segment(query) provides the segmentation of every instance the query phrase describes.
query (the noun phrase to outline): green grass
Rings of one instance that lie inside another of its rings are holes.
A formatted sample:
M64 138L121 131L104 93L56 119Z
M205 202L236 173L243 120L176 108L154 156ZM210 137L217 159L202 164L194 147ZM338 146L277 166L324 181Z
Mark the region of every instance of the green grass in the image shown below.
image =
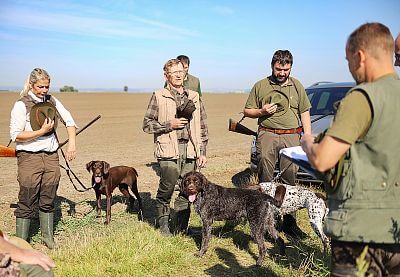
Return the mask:
M56 236L59 247L55 250L45 250L56 261L55 276L329 276L328 265L329 260L321 252L322 247L318 237L314 234L309 226L306 211L302 210L299 216L300 225L309 234L308 238L302 241L287 241L287 256L278 256L273 244L266 240L269 255L265 258L263 267L256 267L255 263L258 255L258 248L251 238L248 222L214 222L213 234L208 251L203 258L194 257L194 253L198 251L201 240L200 234L193 237L177 236L165 238L154 227L149 224L152 220L141 222L137 220L136 214L121 212L113 213L111 224L106 227L95 218L94 211L80 218L65 216L57 223ZM190 226L197 230L201 230L201 223L198 215L192 212Z

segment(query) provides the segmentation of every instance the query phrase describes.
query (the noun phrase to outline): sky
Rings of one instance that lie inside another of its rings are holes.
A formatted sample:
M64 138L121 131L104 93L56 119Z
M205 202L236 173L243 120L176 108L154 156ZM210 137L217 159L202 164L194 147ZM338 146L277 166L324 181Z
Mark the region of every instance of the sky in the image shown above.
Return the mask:
M289 49L295 58L291 75L301 81L305 87L319 81L353 81L346 64L344 47L348 35L361 24L368 22L380 22L388 26L394 37L400 32L400 0L381 0L293 1L228 1L206 0L192 1L98 0L94 1L14 0L0 0L0 60L1 66L0 89L11 87L22 88L31 70L36 67L44 68L51 75L51 87L73 86L81 91L90 88L116 88L122 90L125 85L131 89L151 90L163 86L164 80L162 68L166 61L181 54L187 55L191 58L190 73L200 78L203 91L232 91L249 90L255 82L271 74L270 64L273 53L279 49Z

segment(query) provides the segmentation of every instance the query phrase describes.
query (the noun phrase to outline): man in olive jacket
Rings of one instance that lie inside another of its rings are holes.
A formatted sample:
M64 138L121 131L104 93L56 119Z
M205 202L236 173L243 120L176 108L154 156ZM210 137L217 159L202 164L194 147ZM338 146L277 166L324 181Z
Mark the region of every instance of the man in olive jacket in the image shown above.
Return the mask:
M360 257L363 251L368 266L366 274L374 276L392 276L400 274L400 160L397 153L400 148L400 80L393 67L394 40L388 28L380 23L366 23L357 28L348 38L346 46L346 57L349 69L357 84L341 102L332 124L320 142L316 143L311 135L305 134L301 140L301 144L310 162L315 169L331 176L340 171L334 181L327 183L329 213L325 220L324 232L331 237L332 259L332 276L359 276Z

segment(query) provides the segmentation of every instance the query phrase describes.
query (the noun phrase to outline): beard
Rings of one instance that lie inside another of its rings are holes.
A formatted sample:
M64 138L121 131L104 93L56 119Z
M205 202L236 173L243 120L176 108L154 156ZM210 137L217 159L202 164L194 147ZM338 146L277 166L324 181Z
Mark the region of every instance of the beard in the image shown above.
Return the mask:
M286 82L289 77L289 75L287 76L279 76L273 75L274 81L279 84L282 84Z

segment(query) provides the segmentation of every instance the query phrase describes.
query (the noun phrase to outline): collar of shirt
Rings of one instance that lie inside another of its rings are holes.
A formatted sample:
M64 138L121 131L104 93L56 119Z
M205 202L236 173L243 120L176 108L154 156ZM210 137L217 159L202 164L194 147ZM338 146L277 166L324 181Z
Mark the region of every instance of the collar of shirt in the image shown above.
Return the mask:
M172 88L169 89L171 93L171 95L175 97L175 99L177 95L178 97L178 95L182 97L183 95L187 97L188 97L188 93L186 88L184 86L183 88L183 92L181 95L176 89Z
M29 91L28 94L30 96L36 101L38 102L42 102L42 99L36 96L33 92Z

